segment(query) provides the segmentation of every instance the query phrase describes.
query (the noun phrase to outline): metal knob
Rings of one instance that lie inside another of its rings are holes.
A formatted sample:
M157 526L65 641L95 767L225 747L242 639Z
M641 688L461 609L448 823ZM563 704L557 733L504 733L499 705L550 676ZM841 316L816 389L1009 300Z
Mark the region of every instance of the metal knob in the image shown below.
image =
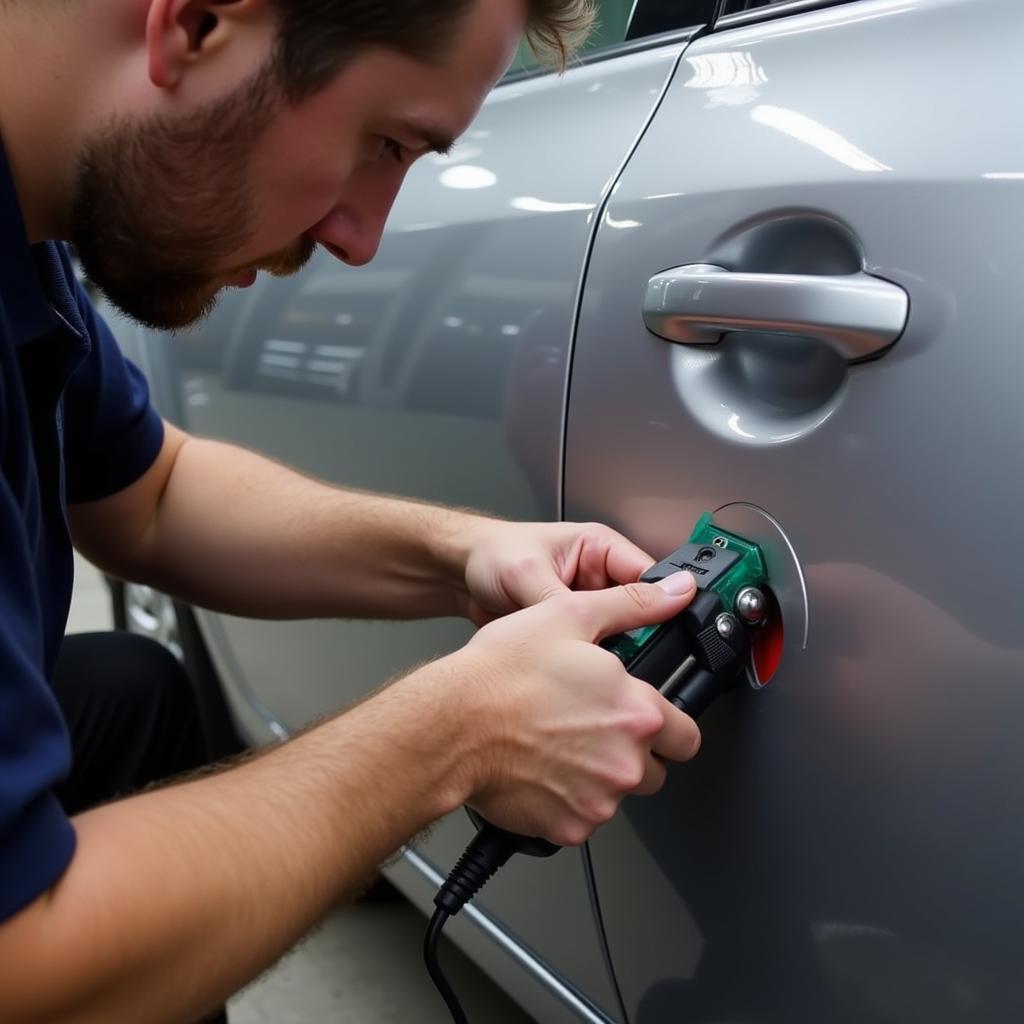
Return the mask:
M766 611L766 600L764 594L755 587L744 587L737 595L735 603L735 609L738 616L750 625L756 625L763 621Z
M734 617L728 613L724 612L718 615L715 621L716 630L721 637L726 640L734 634L737 624Z

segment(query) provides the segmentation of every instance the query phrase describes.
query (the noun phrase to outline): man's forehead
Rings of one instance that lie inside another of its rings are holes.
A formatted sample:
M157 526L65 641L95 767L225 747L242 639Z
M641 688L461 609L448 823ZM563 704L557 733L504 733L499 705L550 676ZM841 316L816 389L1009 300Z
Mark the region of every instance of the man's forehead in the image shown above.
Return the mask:
M483 100L511 63L526 26L526 10L524 0L475 0L439 58L432 61L412 61L417 67L417 88L411 96L407 92L395 112L430 148L445 149L468 127Z

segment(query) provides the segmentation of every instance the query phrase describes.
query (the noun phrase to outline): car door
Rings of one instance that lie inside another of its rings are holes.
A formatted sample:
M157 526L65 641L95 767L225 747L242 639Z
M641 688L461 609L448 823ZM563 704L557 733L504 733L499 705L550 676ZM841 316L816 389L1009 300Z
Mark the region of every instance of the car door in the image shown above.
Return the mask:
M540 520L557 518L567 362L583 269L598 207L651 114L709 1L649 12L642 37L624 41L633 3L603 3L600 48L561 76L528 71L512 75L492 94L477 120L448 157L427 156L411 171L389 221L378 255L369 267L352 269L321 253L293 280L262 279L249 291L226 294L211 319L190 333L147 336L144 358L163 408L194 433L237 441L335 484L476 508L512 519ZM285 734L371 690L395 673L461 645L471 633L467 623L264 622L200 613L201 626L249 735ZM619 1012L593 918L583 862L575 851L545 863L519 858L453 923L452 934L544 1020L609 1019ZM423 837L389 872L424 907L473 832L461 813Z
M724 696L702 719L703 748L694 764L675 767L657 798L632 800L589 844L611 961L631 1024L689 1021L800 1022L1006 1022L1024 1015L1019 929L1024 907L1024 688L1024 632L1020 625L1022 374L1020 277L1024 271L1024 97L1018 84L1024 11L1017 0L858 0L844 3L727 4L714 30L687 49L662 104L600 214L573 356L565 460L565 517L610 521L660 557L681 542L704 510L765 545L784 629L783 658L768 686ZM906 326L894 344L877 330L881 307L901 292L909 301ZM693 266L689 287L664 289L664 273ZM694 337L687 324L718 323Z

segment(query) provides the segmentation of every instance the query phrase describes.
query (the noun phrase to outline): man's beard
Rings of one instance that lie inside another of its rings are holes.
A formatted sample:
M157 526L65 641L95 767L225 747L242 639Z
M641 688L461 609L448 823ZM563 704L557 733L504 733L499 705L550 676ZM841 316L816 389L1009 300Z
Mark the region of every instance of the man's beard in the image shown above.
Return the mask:
M254 214L250 177L253 155L273 108L281 101L274 73L265 68L226 98L184 118L153 117L140 122L116 121L86 141L79 160L73 207L73 241L85 273L123 313L153 328L174 329L191 325L210 312L227 275L261 268L281 277L295 272L308 262L316 243L304 235L285 248L239 267L226 262L252 239Z

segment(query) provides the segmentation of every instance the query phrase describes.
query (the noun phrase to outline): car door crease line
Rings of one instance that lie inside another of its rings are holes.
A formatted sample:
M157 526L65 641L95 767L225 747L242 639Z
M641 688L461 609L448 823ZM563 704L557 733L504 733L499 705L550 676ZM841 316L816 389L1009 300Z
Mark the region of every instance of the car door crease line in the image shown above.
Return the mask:
M562 521L565 517L566 455L572 372L585 286L597 234L608 204L617 184L661 107L682 62L684 55L693 43L711 31L710 25L703 25L684 43L667 73L662 87L645 120L615 171L605 186L595 209L577 284L565 372L558 471L558 499L557 518ZM623 1024L629 1024L630 1017L626 1009L605 930L598 891L596 886L588 844L583 845L581 857L599 944Z

